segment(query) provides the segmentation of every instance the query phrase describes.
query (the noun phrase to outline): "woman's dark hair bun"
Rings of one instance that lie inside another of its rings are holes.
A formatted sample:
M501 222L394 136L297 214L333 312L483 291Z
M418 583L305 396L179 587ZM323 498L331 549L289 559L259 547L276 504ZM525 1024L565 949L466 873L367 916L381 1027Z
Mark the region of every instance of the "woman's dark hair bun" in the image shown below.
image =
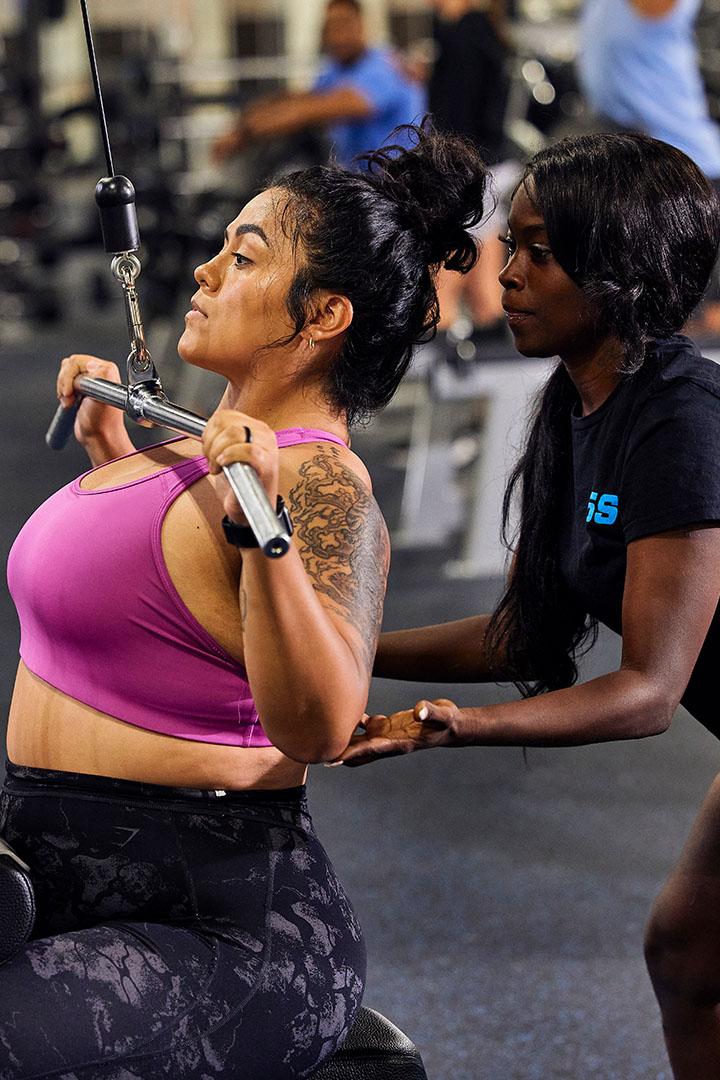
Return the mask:
M488 171L473 144L460 136L436 132L426 120L420 125L403 125L392 134L403 132L414 145L409 153L406 146L392 145L357 157L367 166L366 179L379 193L396 205L398 214L426 247L428 264L466 273L477 259L476 243L467 230L477 225L489 208L484 209L484 198L488 182Z
M357 158L360 167L351 171L332 163L280 176L273 185L288 194L282 212L282 227L300 256L286 302L293 330L291 337L300 333L313 312L318 290L333 290L349 298L354 316L326 380L328 397L354 424L389 402L411 360L413 347L433 336L440 316L435 273L442 266L465 274L477 260L477 244L468 229L482 220L488 170L472 145L459 137L437 134L424 125L401 130L412 138L412 148L393 146Z

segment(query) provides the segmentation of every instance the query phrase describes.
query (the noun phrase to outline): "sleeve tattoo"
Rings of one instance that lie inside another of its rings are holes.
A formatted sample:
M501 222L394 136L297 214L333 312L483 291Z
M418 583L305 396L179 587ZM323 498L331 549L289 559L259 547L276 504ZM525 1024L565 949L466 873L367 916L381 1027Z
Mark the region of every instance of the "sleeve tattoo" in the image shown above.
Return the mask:
M329 447L301 466L299 482L289 491L290 510L296 533L304 546L303 562L316 590L330 599L332 608L358 631L363 643L365 664L371 669L381 623L389 554L389 543L385 524L376 502L352 472L341 463L337 449Z

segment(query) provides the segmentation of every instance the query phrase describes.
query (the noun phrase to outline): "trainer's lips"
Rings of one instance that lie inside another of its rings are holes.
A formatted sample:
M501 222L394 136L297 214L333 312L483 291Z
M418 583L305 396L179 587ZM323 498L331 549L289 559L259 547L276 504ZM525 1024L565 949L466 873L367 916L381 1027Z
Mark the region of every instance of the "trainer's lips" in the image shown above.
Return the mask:
M529 318L533 317L534 313L531 311L513 308L503 305L507 321L510 327L520 325Z

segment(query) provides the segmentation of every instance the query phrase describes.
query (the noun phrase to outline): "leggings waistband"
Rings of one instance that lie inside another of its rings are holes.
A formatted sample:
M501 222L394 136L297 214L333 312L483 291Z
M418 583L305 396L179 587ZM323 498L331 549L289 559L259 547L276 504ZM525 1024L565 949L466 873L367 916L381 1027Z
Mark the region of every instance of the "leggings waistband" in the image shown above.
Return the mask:
M306 811L306 785L282 789L248 789L238 790L180 787L133 781L119 778L17 765L7 759L6 766L5 791L18 794L29 794L42 791L47 794L68 794L74 791L101 798L110 796L137 802L189 804L200 810L201 805L217 807L224 806L266 807L278 805Z

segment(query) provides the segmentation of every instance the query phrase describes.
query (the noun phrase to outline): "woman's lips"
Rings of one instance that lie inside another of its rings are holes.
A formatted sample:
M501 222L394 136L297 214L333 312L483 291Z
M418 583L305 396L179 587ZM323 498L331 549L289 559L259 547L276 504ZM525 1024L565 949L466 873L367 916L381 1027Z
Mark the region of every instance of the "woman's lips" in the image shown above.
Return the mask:
M191 303L191 310L186 313L185 318L186 320L203 319L207 318L206 314L199 307L194 300Z
M533 312L518 309L505 308L506 319L510 327L522 325L528 319L533 317Z

